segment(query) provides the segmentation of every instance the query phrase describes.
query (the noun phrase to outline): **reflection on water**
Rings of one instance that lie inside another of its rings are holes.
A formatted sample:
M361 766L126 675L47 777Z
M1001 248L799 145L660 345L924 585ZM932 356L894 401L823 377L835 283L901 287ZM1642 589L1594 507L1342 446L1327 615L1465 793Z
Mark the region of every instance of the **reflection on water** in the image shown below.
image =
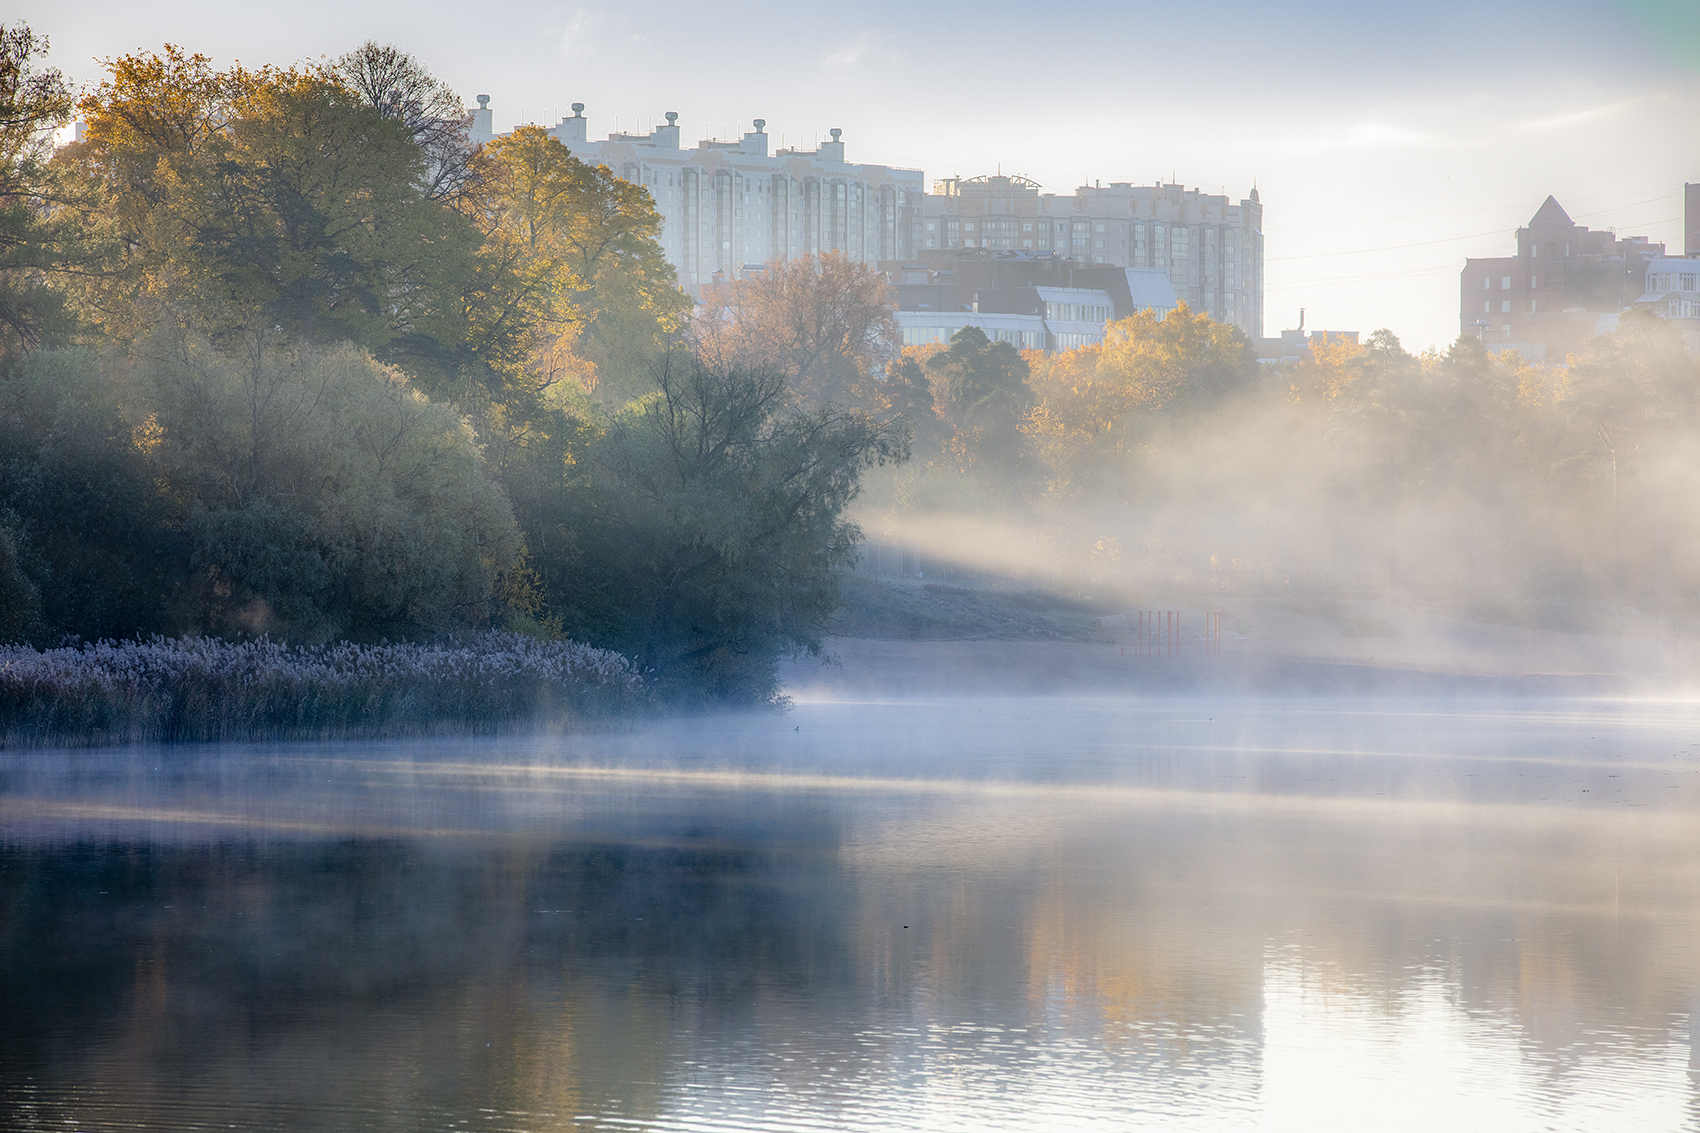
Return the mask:
M786 716L686 721L613 738L0 754L0 1128L581 1129L1104 1129L1700 1129L1700 1050L1692 1022L1700 991L1700 710L1685 705L1371 702L1034 701L807 705Z

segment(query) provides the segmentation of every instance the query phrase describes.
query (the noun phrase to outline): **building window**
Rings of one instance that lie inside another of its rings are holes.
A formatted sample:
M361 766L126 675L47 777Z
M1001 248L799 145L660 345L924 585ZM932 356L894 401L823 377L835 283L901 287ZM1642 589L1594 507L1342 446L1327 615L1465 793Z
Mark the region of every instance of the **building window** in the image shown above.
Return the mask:
M1530 289L1533 290L1538 288L1538 276L1531 275L1529 285Z
M1510 300L1502 300L1501 311L1503 313L1509 313L1511 308L1511 304Z
M1501 280L1501 290L1509 290L1511 287L1511 276L1503 276Z
M1537 313L1537 299L1531 298L1529 302L1529 313Z
M1488 290L1491 289L1491 278L1484 275L1484 290Z
M1491 313L1491 300L1484 300L1483 309L1483 313L1486 314Z

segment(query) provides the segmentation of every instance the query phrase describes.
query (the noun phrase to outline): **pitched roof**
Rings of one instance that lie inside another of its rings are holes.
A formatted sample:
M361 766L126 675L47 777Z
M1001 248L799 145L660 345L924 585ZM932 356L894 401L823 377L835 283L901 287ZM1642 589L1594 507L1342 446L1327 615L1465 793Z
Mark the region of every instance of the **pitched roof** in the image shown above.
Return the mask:
M1569 227L1573 225L1573 221L1553 196L1549 195L1531 219L1527 227L1551 227L1556 226Z

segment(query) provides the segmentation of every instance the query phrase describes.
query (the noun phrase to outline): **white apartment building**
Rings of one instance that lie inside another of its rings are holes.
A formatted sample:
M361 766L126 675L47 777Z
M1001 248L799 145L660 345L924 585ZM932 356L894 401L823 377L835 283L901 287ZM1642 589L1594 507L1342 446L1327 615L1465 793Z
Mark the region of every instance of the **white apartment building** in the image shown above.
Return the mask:
M1692 356L1700 358L1700 256L1686 258L1663 257L1646 260L1645 290L1635 305L1645 306L1659 316L1672 322L1681 333L1686 351Z
M1128 268L1158 268L1168 272L1176 297L1213 318L1240 326L1255 341L1263 336L1263 209L1256 189L1235 205L1226 197L1170 183L1082 186L1071 196L1042 193L1039 184L1014 174L968 178L948 178L936 182L923 207L922 251L968 249L1051 254L1085 263Z
M761 119L737 141L703 140L692 149L682 149L676 112L665 114L666 124L646 134L615 133L600 141L591 141L583 103L572 104L573 114L547 130L584 162L606 165L616 176L648 189L664 219L661 243L683 286L695 296L704 284L743 277L769 261L834 251L868 264L914 256L920 236L924 181L921 171L847 162L840 129L814 151L790 148L769 152L770 138ZM474 142L495 138L488 96L479 96L471 127Z

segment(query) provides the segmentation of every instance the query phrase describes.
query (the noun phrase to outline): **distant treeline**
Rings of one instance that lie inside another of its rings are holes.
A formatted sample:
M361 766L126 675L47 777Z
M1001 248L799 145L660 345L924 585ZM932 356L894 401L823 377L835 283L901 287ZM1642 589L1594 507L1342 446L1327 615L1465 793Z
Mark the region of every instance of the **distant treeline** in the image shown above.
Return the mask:
M1110 325L1104 344L1050 357L966 340L910 352L898 370L946 398L970 382L985 388L939 427L916 428L914 462L870 488L906 538L936 552L948 549L909 516L985 514L988 498L1045 533L1080 576L1101 580L1194 578L1240 570L1350 570L1385 586L1424 592L1449 601L1494 594L1553 602L1600 599L1696 605L1700 591L1700 369L1673 325L1645 311L1629 311L1614 333L1591 339L1562 365L1536 365L1465 335L1445 351L1410 355L1390 332L1314 344L1297 365L1260 366L1238 333L1181 307L1159 322L1147 313Z

